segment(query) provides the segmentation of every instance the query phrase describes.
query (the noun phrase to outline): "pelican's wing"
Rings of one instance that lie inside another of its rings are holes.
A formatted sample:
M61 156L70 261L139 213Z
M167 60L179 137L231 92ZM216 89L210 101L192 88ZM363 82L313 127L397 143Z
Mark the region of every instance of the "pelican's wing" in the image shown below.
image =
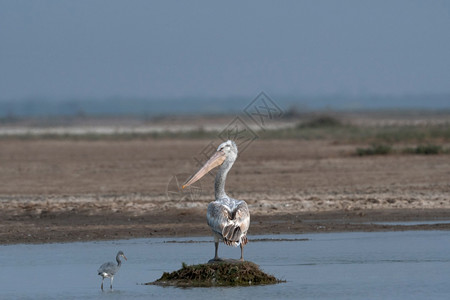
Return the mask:
M215 202L211 202L208 206L207 213L207 222L208 224L214 232L220 235L222 235L222 231L224 227L228 224L229 220L229 217L230 213L226 206L218 202L214 201Z
M246 234L249 227L250 220L250 216L247 204L243 201L237 201L237 207L231 208L217 201L209 203L207 214L207 218L208 224L214 232L222 236L223 239L226 244L236 246L241 243L246 244L247 242Z
M240 242L244 244L244 245L247 244L247 236L246 238L247 233L250 223L250 215L248 207L246 202L244 201L239 201L237 206L233 213L234 215L234 220L235 226L239 228L240 234L239 238Z

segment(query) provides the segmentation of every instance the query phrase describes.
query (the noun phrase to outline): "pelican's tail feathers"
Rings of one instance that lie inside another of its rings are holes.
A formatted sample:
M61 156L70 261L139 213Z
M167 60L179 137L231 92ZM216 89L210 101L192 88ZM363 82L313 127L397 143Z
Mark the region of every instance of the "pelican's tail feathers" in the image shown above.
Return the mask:
M230 246L239 246L239 245L241 241L241 236L242 232L240 227L232 223L230 223L230 224L224 227L222 233L224 243Z

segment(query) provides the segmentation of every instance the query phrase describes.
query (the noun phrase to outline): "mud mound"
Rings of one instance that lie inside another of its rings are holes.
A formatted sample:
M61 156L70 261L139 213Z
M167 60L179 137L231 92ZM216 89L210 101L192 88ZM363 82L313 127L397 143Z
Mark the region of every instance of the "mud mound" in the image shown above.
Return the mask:
M246 262L216 262L189 266L183 263L180 270L169 273L165 272L160 279L146 284L149 285L174 286L183 287L200 287L223 286L248 286L266 284L273 284L283 282L271 275L264 273L255 263L244 261Z

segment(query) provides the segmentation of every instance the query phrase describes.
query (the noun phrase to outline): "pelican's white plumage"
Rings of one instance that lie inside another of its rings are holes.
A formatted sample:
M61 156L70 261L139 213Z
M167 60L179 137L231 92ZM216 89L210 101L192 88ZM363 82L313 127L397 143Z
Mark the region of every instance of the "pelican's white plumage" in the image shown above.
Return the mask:
M207 216L207 221L209 225L214 233L216 238L221 239L228 245L237 246L243 244L244 246L247 242L246 234L249 227L250 216L246 202L237 200L232 198L223 198L212 202L208 205Z
M219 240L223 240L225 244L233 246L240 246L241 250L241 260L243 260L243 247L247 242L247 233L250 222L250 215L246 201L234 199L228 196L225 192L225 185L226 177L237 157L238 151L236 144L232 141L228 140L220 145L215 153L196 174L194 174L191 178L183 187L184 188L194 183L215 167L220 166L215 179L215 200L208 205L207 214L207 222L214 234L215 242L215 255L214 260L220 260L217 253Z

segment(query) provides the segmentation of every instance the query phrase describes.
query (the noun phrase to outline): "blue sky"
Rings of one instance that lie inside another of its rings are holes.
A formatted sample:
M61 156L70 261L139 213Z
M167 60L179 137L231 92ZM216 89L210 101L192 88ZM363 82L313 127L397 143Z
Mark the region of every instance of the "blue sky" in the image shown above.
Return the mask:
M162 98L243 96L251 98L263 90L274 96L291 95L325 95L340 94L359 95L450 94L450 1L416 1L412 0L374 1L355 0L351 1L154 1L16 1L0 1L0 100L7 101L38 97L53 99L77 99L119 97Z

